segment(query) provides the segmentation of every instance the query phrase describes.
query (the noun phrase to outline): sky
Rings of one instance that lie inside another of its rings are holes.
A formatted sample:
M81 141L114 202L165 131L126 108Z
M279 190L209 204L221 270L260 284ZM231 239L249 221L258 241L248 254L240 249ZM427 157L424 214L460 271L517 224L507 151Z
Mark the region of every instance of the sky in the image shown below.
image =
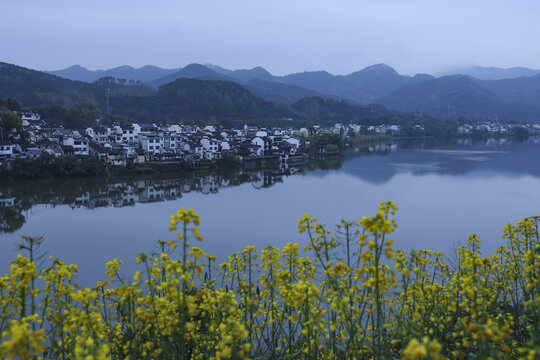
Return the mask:
M505 67L522 66L540 69L540 0L325 0L75 0L0 0L0 61L40 70L55 70L78 64L92 70L127 65L138 67L150 64L166 68L177 68L193 63L210 63L233 69L261 66L276 75L305 71L324 70L334 74L347 74L377 63L388 64L403 74L427 73L434 74L471 65Z

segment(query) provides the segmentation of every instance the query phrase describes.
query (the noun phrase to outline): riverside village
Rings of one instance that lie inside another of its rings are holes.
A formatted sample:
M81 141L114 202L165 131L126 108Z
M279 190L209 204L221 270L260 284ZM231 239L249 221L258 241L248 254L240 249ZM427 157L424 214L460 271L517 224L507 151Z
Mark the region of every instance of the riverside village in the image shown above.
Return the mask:
M426 136L424 125L405 126L390 124L371 126L336 123L333 127L313 126L309 128L303 127L298 129L274 127L250 126L246 125L239 129L228 129L214 125L201 126L195 125L140 124L124 125L117 124L110 126L100 125L101 119L96 119L96 126L83 129L69 129L51 125L36 112L26 111L18 113L22 121L22 129L12 129L6 133L2 132L2 138L0 142L0 163L8 163L17 158L35 158L45 154L57 157L66 155L95 156L104 164L115 166L125 166L129 164L185 162L195 164L202 162L214 162L226 156L232 156L246 166L258 159L286 165L305 161L308 154L305 147L311 145L309 153L321 156L334 154L339 150L324 138L324 134L337 135L343 139L364 136L383 135L396 137L405 136ZM480 133L501 138L513 131L518 130L528 135L536 135L540 133L540 124L508 124L485 122L472 125L466 124L456 126L454 132L465 137ZM310 144L310 139L316 139L316 144Z

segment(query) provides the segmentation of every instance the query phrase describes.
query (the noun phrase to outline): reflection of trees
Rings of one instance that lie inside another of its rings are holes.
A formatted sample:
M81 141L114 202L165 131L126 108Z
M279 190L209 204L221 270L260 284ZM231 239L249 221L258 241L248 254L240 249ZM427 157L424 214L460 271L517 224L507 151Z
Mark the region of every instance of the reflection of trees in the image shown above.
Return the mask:
M25 224L26 220L20 209L15 207L2 207L0 210L0 233L12 233L18 230Z

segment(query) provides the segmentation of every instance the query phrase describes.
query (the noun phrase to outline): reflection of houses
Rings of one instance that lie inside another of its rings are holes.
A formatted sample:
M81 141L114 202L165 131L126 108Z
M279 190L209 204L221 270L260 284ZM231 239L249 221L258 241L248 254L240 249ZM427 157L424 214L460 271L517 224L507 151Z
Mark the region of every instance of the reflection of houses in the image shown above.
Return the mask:
M99 185L88 190L83 191L74 198L71 194L66 197L59 193L52 196L48 193L45 200L40 200L39 195L33 195L19 201L23 200L28 203L29 208L35 205L46 203L53 206L62 205L67 205L73 208L86 208L93 209L103 207L116 207L133 206L138 203L148 203L180 199L183 193L194 192L199 192L203 194L216 194L223 188L249 182L256 188L266 188L283 181L283 177L296 172L294 168L289 169L279 169L268 171L249 172L241 171L226 178L216 174L210 174L186 179L152 180L138 180L130 182L117 182ZM0 209L17 209L17 197L8 197L0 193ZM20 212L23 210L16 210L24 218Z
M191 191L198 191L204 194L217 193L220 186L221 180L220 176L214 175L206 175L193 179L191 186L189 187Z
M157 188L153 186L148 186L143 191L140 196L139 199L140 202L147 202L162 201L164 198L164 191L161 189Z
M270 171L263 171L258 173L253 179L251 183L253 187L257 189L266 188L270 187L274 185L278 182L283 182L282 174L278 172Z

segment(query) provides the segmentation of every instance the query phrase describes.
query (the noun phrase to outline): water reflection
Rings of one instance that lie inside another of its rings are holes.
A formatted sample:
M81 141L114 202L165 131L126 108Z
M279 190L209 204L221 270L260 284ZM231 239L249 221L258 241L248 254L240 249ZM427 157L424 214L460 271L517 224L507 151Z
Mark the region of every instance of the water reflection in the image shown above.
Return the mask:
M314 161L300 168L198 174L190 176L180 174L158 177L116 179L108 181L92 179L52 179L40 181L19 181L0 184L0 273L6 272L17 251L15 244L22 235L45 236L45 250L68 263L77 263L81 269L80 280L87 285L101 279L105 263L116 256L125 261L125 274L129 276L138 269L134 260L138 252L153 251L157 239L169 240L176 236L168 232L168 217L181 206L192 207L201 215L202 223L200 229L204 237L203 248L223 261L231 252L240 251L245 245L252 245L259 249L269 245L282 246L288 242L302 242L307 240L297 233L297 220L307 212L331 225L343 218L351 221L373 213L380 201L391 199L400 207L397 218L399 228L395 234L396 248L409 249L427 248L443 252L450 251L457 241L464 241L470 233L477 233L483 238L482 248L492 252L501 242L501 229L506 223L539 213L540 185L540 142L530 141L521 144L506 142L477 143L459 142L436 143L429 142L402 142L349 150L344 160L337 158Z
M51 207L66 205L73 209L81 208L94 209L106 207L113 207L120 208L130 206L134 206L139 203L149 203L176 200L181 198L184 194L195 192L207 195L216 194L223 188L249 183L256 189L268 188L279 182L283 182L283 178L292 175L306 171L301 168L289 167L278 169L255 171L240 171L227 174L214 173L189 176L178 174L174 178L156 179L120 179L110 182L97 179L59 179L40 181L26 181L0 184L0 232L9 233L15 232L25 224L26 220L24 213L38 205L46 205Z
M512 142L506 139L490 139L476 143L470 139L456 139L448 142L432 141L423 142L413 141L407 141L363 149L356 149L350 152L342 170L365 181L377 184L386 183L399 174L408 173L418 176L433 174L459 176L474 174L483 176L507 174L514 176L530 175L540 179L540 164L537 159L540 154L540 139L534 139L521 143Z
M12 233L20 229L26 222L26 212L38 205L53 207L60 205L67 205L73 209L80 208L96 209L106 207L120 207L133 206L139 203L148 203L175 200L190 192L196 192L207 195L216 194L222 189L249 183L256 189L268 188L284 181L287 176L297 175L324 176L328 170L338 170L370 183L379 184L388 182L397 175L407 173L417 176L432 174L460 176L470 173L486 176L493 174L530 175L540 179L540 164L537 159L540 154L540 142L537 138L518 144L506 139L490 139L480 142L474 142L469 139L455 139L444 142L438 141L405 141L348 149L345 158L316 159L300 167L285 167L278 169L255 171L236 171L225 173L210 173L195 175L176 174L171 178L136 178L107 181L100 179L55 179L36 181L19 181L0 184L0 233Z

